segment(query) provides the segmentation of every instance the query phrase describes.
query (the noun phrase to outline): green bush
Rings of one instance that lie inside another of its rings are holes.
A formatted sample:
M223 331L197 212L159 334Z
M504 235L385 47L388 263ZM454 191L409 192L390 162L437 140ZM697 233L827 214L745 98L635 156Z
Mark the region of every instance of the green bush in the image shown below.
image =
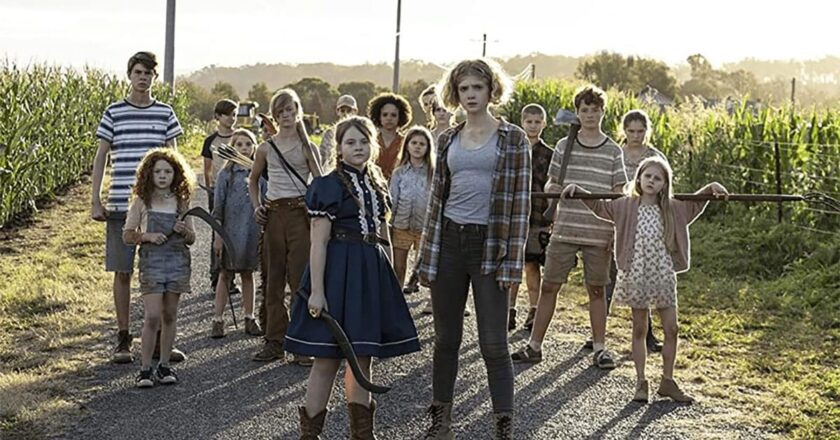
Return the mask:
M698 101L662 110L657 106L641 102L633 96L609 89L607 107L603 124L604 132L618 140L620 118L626 111L636 108L646 109L652 120L652 143L668 157L675 171L675 188L680 192L690 192L711 181L721 181L732 193L775 193L774 141L779 143L783 192L788 194L822 192L840 199L840 110L793 109L789 107L775 108L750 108L745 103L730 110L722 107L705 108ZM552 125L553 117L559 109L573 110L573 95L581 83L556 80L539 81L524 81L517 84L511 100L500 108L500 114L513 123L520 123L520 110L528 103L538 103L546 107L549 123L544 133L545 140L552 145L567 134L567 127ZM806 205L800 203L786 206L786 215L796 223L829 231L840 230L840 216L804 209ZM768 203L752 204L747 211L734 210L734 204L711 206L708 215L743 215L750 219L775 219L776 205Z

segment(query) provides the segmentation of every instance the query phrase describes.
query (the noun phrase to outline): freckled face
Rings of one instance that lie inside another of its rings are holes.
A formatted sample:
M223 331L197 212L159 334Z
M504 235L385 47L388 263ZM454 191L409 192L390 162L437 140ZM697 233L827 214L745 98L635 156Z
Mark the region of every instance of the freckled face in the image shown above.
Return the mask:
M153 178L154 184L157 189L166 189L170 188L174 179L174 169L168 161L161 159L156 161L153 170Z

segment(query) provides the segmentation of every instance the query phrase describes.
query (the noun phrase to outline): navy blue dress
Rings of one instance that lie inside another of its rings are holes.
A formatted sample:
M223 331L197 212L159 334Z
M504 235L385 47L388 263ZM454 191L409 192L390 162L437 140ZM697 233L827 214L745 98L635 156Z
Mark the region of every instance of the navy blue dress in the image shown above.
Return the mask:
M381 245L333 237L327 245L324 288L328 311L344 329L358 356L384 358L402 355L420 350L416 329L393 269ZM345 231L360 234L375 234L385 219L385 206L389 201L375 192L366 175L343 163L329 175L314 179L305 197L310 217L327 217L332 223L332 232ZM344 357L325 323L310 316L306 301L294 301L290 323L284 343L286 351L296 354L324 358L340 358ZM363 214L358 205L336 173L345 173L355 195L367 206ZM311 290L310 267L306 267L300 289L308 295Z

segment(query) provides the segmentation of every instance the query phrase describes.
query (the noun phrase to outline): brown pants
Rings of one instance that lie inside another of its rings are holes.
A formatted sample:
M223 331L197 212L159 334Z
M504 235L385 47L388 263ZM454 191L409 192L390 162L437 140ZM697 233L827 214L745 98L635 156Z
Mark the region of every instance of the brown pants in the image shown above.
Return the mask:
M303 197L278 199L267 202L268 220L264 228L263 247L267 276L264 295L266 308L265 340L283 343L289 323L289 313L285 303L285 289L287 281L293 294L292 302L309 259L310 245L310 228L309 219Z

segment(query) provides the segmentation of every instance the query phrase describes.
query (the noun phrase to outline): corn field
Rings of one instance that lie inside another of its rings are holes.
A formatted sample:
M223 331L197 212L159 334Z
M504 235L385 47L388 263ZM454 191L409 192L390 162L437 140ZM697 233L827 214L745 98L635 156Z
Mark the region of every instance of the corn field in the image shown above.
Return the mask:
M823 193L840 200L840 110L793 109L789 106L780 108L751 108L744 105L734 108L705 108L699 102L661 109L657 106L644 103L625 93L610 90L603 128L607 134L618 140L621 115L633 108L644 108L652 119L651 143L666 155L674 168L676 191L690 192L711 181L720 181L732 192L751 194L777 192L775 152L778 148L781 190L788 194ZM544 106L549 114L549 123L543 136L550 145L566 135L567 127L552 125L553 116L560 108L573 110L573 99L577 84L562 81L518 82L512 99L499 112L512 122L519 123L521 107L534 101ZM821 211L818 207L799 203L784 206L785 219L809 227L832 233L840 230L840 214ZM777 208L775 204L764 203L747 207L749 216L775 215ZM711 208L712 213L726 212L720 206Z
M37 199L51 196L56 190L78 181L81 175L91 169L97 146L95 130L107 105L126 96L128 82L89 68L81 72L63 68L41 65L22 68L8 62L0 64L0 136L0 226L4 225L17 214L33 210ZM173 105L178 115L187 115L182 110L187 99L183 96L171 96L167 88L158 85L153 96Z

